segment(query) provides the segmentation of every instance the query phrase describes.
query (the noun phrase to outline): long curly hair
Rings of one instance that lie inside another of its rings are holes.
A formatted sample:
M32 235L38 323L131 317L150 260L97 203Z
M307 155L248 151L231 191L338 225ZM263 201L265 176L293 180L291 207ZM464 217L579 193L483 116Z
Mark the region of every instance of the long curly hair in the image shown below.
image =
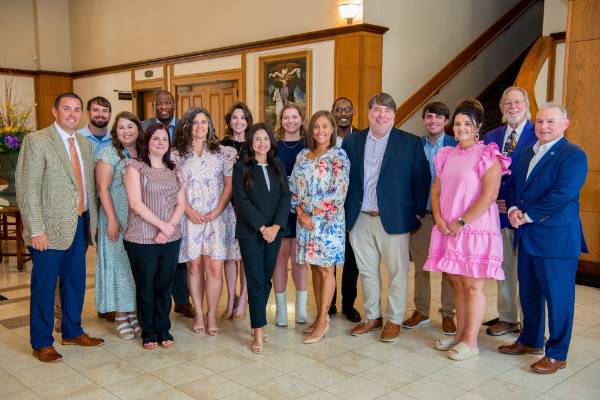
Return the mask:
M199 114L204 114L208 121L208 130L206 148L212 153L220 152L220 147L216 135L213 123L209 111L203 108L190 108L185 113L181 119L180 123L177 127L174 134L173 147L181 157L187 157L193 152L193 138L192 134L194 121L195 117Z
M120 119L124 119L129 121L135 124L138 131L138 135L136 141L136 149L138 157L140 157L142 150L142 146L144 134L141 124L138 118L132 113L128 111L123 111L116 115L110 132L111 138L111 142L116 150L118 155L122 159L126 158L123 152L124 148L117 136L117 125Z
M250 129L247 136L247 141L248 145L244 147L243 159L244 165L243 177L246 190L249 191L253 188L255 176L254 177L253 167L256 161L252 144L254 136L258 131L263 130L267 133L271 146L267 154L267 158L268 168L276 174L280 179L280 188L283 189L283 178L288 176L280 169L280 162L278 162L277 153L277 144L271 127L267 124L261 122L253 125Z

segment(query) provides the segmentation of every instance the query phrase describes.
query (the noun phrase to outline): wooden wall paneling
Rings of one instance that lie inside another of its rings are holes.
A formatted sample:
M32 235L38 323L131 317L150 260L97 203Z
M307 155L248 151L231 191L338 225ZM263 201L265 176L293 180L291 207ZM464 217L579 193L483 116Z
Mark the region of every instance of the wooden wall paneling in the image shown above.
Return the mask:
M600 115L600 104L597 100L597 94L600 90L600 28L596 26L593 18L600 18L600 2L585 0L570 0L566 39L565 68L565 80L563 88L563 97L571 123L566 135L572 141L584 149L588 158L588 176L580 196L580 213L589 250L589 254L582 254L577 275L578 282L600 287L600 138L597 134L597 124L595 116Z
M573 23L571 27L571 40L576 41L600 39L600 24L597 23L600 19L600 9L598 0L571 0L570 3L573 3L572 12Z
M367 113L368 115L368 101L373 95L382 91L382 36L378 35L366 34L363 37L363 53L361 71L361 104L363 111L361 114L362 119L360 127L366 127L368 124Z
M37 74L34 81L34 86L36 106L36 121L38 129L44 128L54 122L54 118L51 111L56 96L64 92L72 92L73 88L72 80L71 76L48 74Z

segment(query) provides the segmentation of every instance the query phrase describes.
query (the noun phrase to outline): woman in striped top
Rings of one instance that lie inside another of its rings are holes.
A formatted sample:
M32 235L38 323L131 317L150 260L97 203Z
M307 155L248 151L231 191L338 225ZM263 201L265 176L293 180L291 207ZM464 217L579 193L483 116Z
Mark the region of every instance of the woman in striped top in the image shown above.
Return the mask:
M171 287L174 281L180 242L180 228L179 223L185 209L185 194L179 174L169 156L170 139L167 128L162 124L152 124L145 132L141 155L142 161L128 160L128 166L124 179L129 206L128 224L124 236L124 245L129 257L136 286L136 298L144 348L148 350L156 349L159 344L166 349L173 346L173 337L169 332L171 325L169 317L171 306Z

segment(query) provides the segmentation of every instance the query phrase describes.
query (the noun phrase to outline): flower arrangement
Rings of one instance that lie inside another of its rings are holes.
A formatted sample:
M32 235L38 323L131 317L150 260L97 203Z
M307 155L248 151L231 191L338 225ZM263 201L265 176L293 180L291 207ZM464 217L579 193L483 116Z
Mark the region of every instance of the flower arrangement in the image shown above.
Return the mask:
M0 104L0 154L17 154L20 150L23 139L26 134L31 131L29 124L29 118L35 104L29 105L24 102L17 99L14 88L14 80L10 77L5 79L3 88L4 96L4 102Z

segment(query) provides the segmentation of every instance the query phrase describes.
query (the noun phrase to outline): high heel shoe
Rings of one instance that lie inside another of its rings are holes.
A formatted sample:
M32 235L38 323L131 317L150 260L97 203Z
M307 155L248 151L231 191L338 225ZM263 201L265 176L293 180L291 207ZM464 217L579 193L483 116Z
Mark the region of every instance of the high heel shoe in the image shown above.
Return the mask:
M195 315L194 322L193 326L191 330L195 333L197 334L201 334L206 332L205 321L205 317L202 313L202 311L195 311L194 313ZM196 322L197 316L201 316L202 318L202 322L201 326L196 326Z
M328 332L330 327L329 326L329 322L327 322L326 326L323 331L323 332L320 336L316 336L310 337L312 336L307 337L303 342L305 344L312 344L320 342L326 335Z
M208 319L207 326L207 332L209 336L215 336L219 335L220 331L220 330L217 324L216 323L216 314L215 317L215 324L216 326L211 327L210 321L211 319L210 317L211 313L208 313L207 316L207 321Z

